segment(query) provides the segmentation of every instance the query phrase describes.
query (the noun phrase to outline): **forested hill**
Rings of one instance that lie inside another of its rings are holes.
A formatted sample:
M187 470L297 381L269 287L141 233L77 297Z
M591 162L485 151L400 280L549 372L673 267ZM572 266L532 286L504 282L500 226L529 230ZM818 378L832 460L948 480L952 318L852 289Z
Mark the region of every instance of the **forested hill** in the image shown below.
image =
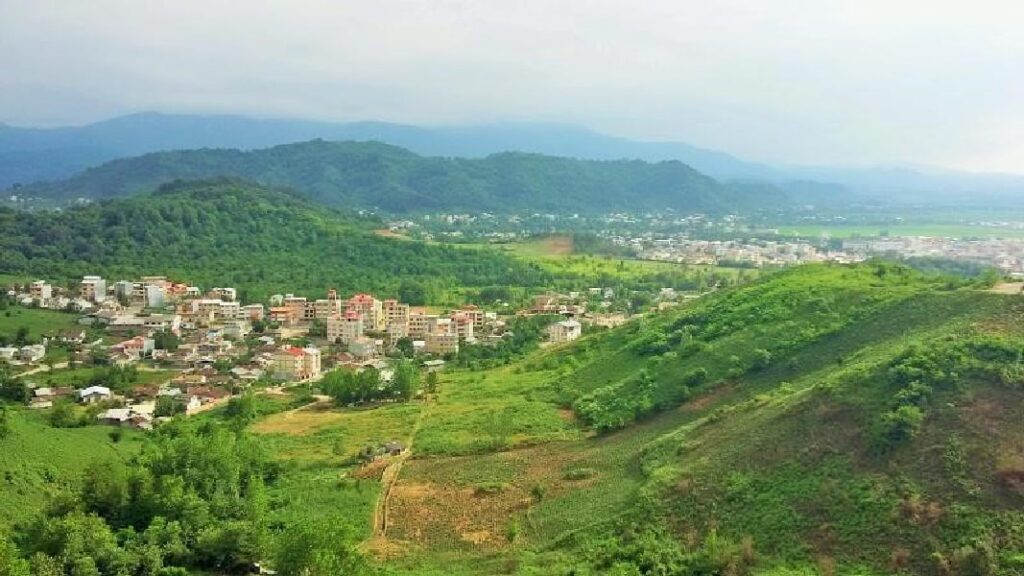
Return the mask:
M0 273L58 279L97 273L116 278L147 274L162 274L206 286L232 284L258 298L277 292L319 293L332 286L344 291L371 290L393 296L402 291L443 293L452 286L541 285L549 279L541 270L496 253L382 238L373 233L371 222L315 205L294 193L226 179L203 181L170 183L149 194L125 199L111 200L58 212L20 212L0 207Z
M349 208L375 208L391 213L445 210L456 211L598 213L621 210L671 209L712 213L724 213L778 204L784 197L770 190L724 185L675 160L650 164L642 161L590 161L521 153L501 153L478 159L423 157L401 148L374 142L330 142L316 140L251 151L209 149L162 152L112 161L64 181L31 185L14 191L18 195L63 202L81 198L96 199L126 196L151 191L169 180L233 176L274 186L285 186L299 190L317 202L329 206Z

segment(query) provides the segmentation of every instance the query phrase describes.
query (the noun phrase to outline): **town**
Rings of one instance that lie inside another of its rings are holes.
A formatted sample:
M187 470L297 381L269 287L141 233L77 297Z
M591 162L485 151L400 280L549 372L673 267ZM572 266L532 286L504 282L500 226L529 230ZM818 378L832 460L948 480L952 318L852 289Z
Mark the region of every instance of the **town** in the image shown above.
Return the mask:
M613 327L627 320L629 314L608 309L614 290L597 286L584 293L538 294L527 307L511 312L486 311L471 303L448 310L419 307L365 293L342 297L332 288L321 299L275 293L265 302L241 302L235 287L214 287L205 290L158 275L109 283L100 276L87 276L65 288L43 280L12 286L3 295L16 307L63 312L74 318L73 327L33 342L0 342L0 361L27 383L31 408L46 409L72 402L93 407L98 421L147 429L162 418L206 411L249 389L274 390L319 382L330 369L357 372L372 369L382 391L394 376L397 362L414 361L423 373L439 370L469 347L495 348L514 338L516 323L530 318L542 321L536 345L555 345L579 339L585 324L600 328ZM116 391L108 382L88 382L79 387L46 383L54 374L70 372L77 366L106 366L141 381L140 375L162 375L158 384L129 382ZM669 289L662 292L667 302L677 296ZM599 301L603 306L588 307L587 298Z

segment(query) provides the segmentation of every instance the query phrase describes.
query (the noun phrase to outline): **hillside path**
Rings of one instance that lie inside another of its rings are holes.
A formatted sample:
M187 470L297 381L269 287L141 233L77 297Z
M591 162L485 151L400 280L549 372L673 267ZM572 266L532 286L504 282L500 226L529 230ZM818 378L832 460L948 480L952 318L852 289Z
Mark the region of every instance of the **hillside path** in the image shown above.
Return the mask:
M391 491L399 476L403 465L412 453L414 440L420 429L428 411L429 397L425 397L422 409L419 413L405 444L405 450L391 461L385 468L381 477L381 490L376 503L373 522L373 532L371 538L363 545L369 545L375 541L381 543L386 539L388 526L388 510Z

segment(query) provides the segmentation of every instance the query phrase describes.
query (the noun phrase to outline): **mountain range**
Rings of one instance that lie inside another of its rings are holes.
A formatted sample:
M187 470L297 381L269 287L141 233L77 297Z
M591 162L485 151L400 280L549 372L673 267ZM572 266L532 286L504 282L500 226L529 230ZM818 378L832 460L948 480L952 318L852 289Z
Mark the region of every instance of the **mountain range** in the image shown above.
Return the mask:
M790 198L777 187L721 183L676 160L651 163L634 160L596 161L513 152L496 154L481 158L423 157L405 149L377 142L333 142L316 140L255 150L207 149L159 152L113 161L85 171L67 180L22 186L17 195L58 205L80 199L98 200L151 192L166 182L226 176L299 191L321 205L349 209L362 208L398 213L446 210L501 213L531 211L567 213L605 213L613 211L670 209L717 214L784 204Z
M786 187L790 181L812 181L839 185L861 196L892 201L1005 202L1024 188L1024 177L1010 174L988 174L915 167L887 166L807 166L773 165L749 161L721 152L678 142L645 142L602 134L573 125L544 123L504 123L462 126L417 126L379 122L337 123L280 119L257 119L235 116L210 116L138 113L83 126L42 129L0 125L0 187L66 178L110 160L160 151L206 148L256 149L316 139L335 141L377 141L402 147L420 155L475 158L512 151L595 160L637 159L652 162L676 160L718 180L761 180Z

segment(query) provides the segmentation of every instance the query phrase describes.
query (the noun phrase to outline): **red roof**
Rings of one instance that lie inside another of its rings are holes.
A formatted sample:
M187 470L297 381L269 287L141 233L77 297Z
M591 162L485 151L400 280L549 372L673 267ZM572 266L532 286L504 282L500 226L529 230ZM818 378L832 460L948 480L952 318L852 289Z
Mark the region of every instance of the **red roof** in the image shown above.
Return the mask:
M372 295L364 293L360 293L353 296L349 301L355 303L372 303L375 299Z
M287 347L283 349L284 352L296 357L300 357L304 354L302 350L298 348L292 347Z

